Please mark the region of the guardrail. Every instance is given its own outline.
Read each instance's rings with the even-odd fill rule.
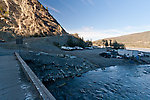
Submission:
[[[37,91],[38,91],[40,99],[45,100],[56,100],[53,96],[47,89],[43,84],[34,73],[30,68],[20,56],[16,51],[15,54],[17,58],[21,64],[22,66],[21,67],[23,70],[29,81],[31,81]]]

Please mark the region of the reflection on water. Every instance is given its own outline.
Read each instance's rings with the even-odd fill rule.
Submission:
[[[77,100],[75,99],[84,100],[98,100],[105,99],[112,100],[116,99],[120,100],[124,99],[129,100],[148,100],[150,97],[150,65],[143,65],[139,66],[114,66],[103,69],[99,69],[95,71],[91,71],[82,75],[81,77],[77,77],[73,79],[69,79],[58,81],[54,83],[48,84],[47,85],[48,88],[55,97],[59,100],[66,100],[64,99],[71,100]]]

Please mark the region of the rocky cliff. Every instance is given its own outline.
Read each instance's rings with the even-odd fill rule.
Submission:
[[[67,34],[66,32],[61,26],[53,17],[43,5],[37,0],[0,0],[0,34],[5,33],[10,34],[15,37],[16,35],[29,36],[47,36],[54,35]]]

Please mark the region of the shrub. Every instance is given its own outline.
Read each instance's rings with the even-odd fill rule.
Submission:
[[[92,41],[88,40],[86,42],[87,46],[92,46],[93,45]]]
[[[67,45],[71,47],[74,47],[75,46],[75,42],[74,44],[72,36],[68,36]]]
[[[82,48],[86,47],[86,44],[83,39],[79,38],[76,38],[72,36],[68,36],[67,45],[71,47],[79,46],[80,47],[84,47]]]
[[[125,45],[117,42],[118,41],[114,41],[114,43],[112,45],[113,49],[124,49],[125,47]]]

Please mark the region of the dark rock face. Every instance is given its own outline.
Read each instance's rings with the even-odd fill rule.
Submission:
[[[11,35],[15,37],[15,35],[30,36],[47,36],[56,35],[67,34],[67,33],[56,20],[57,19],[54,19],[52,15],[51,16],[47,9],[45,9],[41,3],[37,0],[0,0],[0,32],[7,32],[11,33]]]

